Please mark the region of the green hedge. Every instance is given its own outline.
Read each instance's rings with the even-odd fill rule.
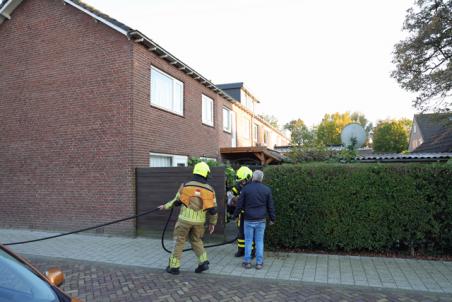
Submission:
[[[276,209],[277,223],[268,229],[266,237],[267,245],[272,248],[304,248],[349,251],[353,250],[384,251],[405,250],[413,252],[418,251],[425,253],[452,253],[452,166],[446,164],[302,164],[297,165],[270,166],[265,169],[265,181],[272,189]]]

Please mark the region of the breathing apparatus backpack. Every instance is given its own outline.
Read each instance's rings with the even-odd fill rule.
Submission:
[[[215,194],[213,190],[209,187],[201,183],[195,182],[189,182],[181,186],[179,190],[179,199],[186,207],[191,209],[195,211],[205,210],[216,207],[214,202],[215,198]]]

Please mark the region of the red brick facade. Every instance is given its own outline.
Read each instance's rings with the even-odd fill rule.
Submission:
[[[149,152],[195,156],[198,157],[203,156],[213,158],[220,158],[219,147],[231,146],[231,135],[223,131],[222,107],[232,108],[232,104],[192,78],[138,44],[134,44],[133,51],[133,80],[134,84],[133,91],[134,99],[133,106],[134,132],[133,136],[134,152],[134,167],[149,167]],[[184,115],[180,116],[150,105],[150,73],[151,65],[184,83]],[[207,126],[202,123],[202,94],[208,96],[214,100],[214,127]]]
[[[222,130],[222,106],[231,107],[229,102],[118,32],[73,7],[58,0],[25,0],[14,12],[12,19],[0,24],[0,151],[0,227],[67,230],[124,217],[135,213],[135,197],[134,168],[149,166],[149,152],[167,153],[194,156],[218,157],[219,147],[230,146],[231,136]],[[150,65],[156,66],[184,83],[184,118],[150,106]],[[202,92],[215,100],[215,128],[201,125],[201,96]],[[134,233],[135,227],[133,221],[106,228],[106,232]]]

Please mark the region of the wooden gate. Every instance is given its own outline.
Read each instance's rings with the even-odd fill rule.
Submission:
[[[136,186],[137,214],[154,208],[173,199],[181,184],[192,179],[192,168],[188,167],[172,167],[168,168],[136,168]],[[218,223],[214,233],[220,235],[224,235],[225,215],[225,172],[224,167],[213,167],[208,182],[212,185],[216,193],[218,209]],[[160,235],[164,227],[169,211],[161,211],[137,218],[137,234],[155,236]],[[176,207],[171,220],[168,231],[171,234],[173,226],[179,212],[178,206]]]

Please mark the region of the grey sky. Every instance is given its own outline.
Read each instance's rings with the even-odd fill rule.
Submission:
[[[141,31],[214,83],[241,82],[261,101],[260,110],[276,116],[282,124],[296,118],[302,118],[309,125],[318,124],[325,113],[352,111],[363,112],[373,123],[380,119],[406,117],[411,118],[415,111],[411,106],[412,95],[402,90],[390,75],[393,68],[392,57],[393,45],[406,35],[401,30],[407,9],[413,5],[414,0],[312,0],[308,1],[298,0],[226,0],[84,0],[88,3],[128,25]]]

